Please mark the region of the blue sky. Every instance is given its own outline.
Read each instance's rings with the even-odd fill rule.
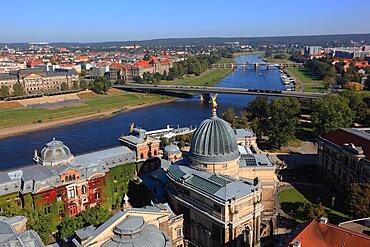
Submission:
[[[241,36],[245,37],[323,34],[356,33],[370,33],[370,0],[225,0],[22,0],[0,0],[0,42],[18,42],[45,41],[49,42],[68,41],[84,42],[89,41],[110,41],[133,40],[178,37],[230,37]]]

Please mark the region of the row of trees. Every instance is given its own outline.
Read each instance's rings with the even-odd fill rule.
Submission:
[[[181,77],[185,75],[194,75],[198,76],[209,68],[211,64],[213,64],[220,60],[223,57],[233,57],[232,53],[227,49],[220,49],[216,51],[213,51],[210,55],[206,55],[190,56],[186,60],[174,63],[172,68],[162,74],[158,73],[153,74],[148,72],[143,73],[142,79],[141,77],[134,78],[137,83],[156,83],[162,80],[174,80]]]
[[[20,96],[24,95],[24,92],[23,87],[21,83],[16,83],[13,87],[13,91],[11,95],[10,90],[8,86],[4,85],[3,84],[0,88],[0,98],[6,98],[12,96]]]
[[[305,67],[310,70],[311,74],[321,80],[323,80],[329,84],[331,84],[331,85],[335,83],[335,78],[336,72],[334,68],[330,63],[331,62],[321,58],[319,59],[312,59],[305,62]]]

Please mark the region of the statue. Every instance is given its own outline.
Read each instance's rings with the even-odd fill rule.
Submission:
[[[132,133],[134,129],[134,123],[131,123],[130,126],[130,133]]]
[[[217,102],[216,103],[217,95],[218,94],[211,96],[212,110],[213,113],[216,114]]]
[[[34,153],[34,160],[37,162],[39,162],[39,158],[37,150],[35,148]]]

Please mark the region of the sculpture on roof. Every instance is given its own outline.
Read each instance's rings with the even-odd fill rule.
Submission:
[[[216,114],[217,102],[216,103],[217,95],[216,93],[215,95],[211,96],[212,109],[212,113],[215,114]]]
[[[134,130],[134,123],[131,123],[130,126],[130,132],[131,134]]]

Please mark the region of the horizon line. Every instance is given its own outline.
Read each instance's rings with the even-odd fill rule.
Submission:
[[[269,38],[292,37],[298,37],[321,36],[328,36],[351,35],[370,35],[370,32],[366,32],[364,33],[345,33],[323,34],[313,34],[291,35],[283,35],[261,36],[215,36],[193,37],[171,37],[161,38],[145,39],[127,40],[93,41],[51,41],[53,42],[47,41],[33,41],[11,42],[0,42],[0,44],[19,44],[42,43],[50,44],[61,43],[71,43],[84,44],[89,43],[93,44],[102,43],[108,43],[131,42],[142,42],[149,41],[164,40],[187,39],[210,39],[214,38],[225,39],[237,39],[244,38],[248,39],[259,38]]]

